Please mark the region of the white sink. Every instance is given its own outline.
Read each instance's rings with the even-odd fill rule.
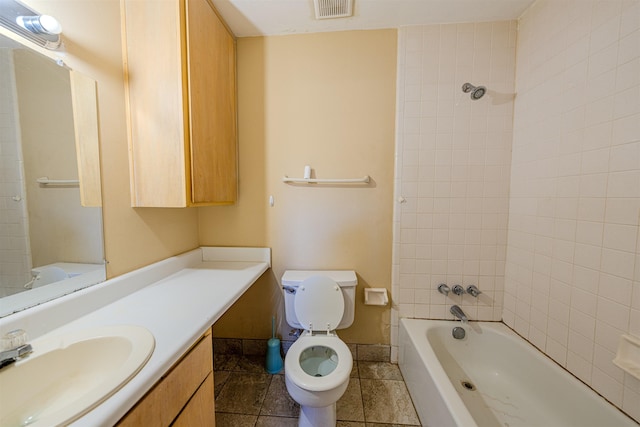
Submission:
[[[154,336],[146,329],[138,326],[114,325],[57,335],[46,336],[32,342],[33,352],[19,361],[0,370],[0,426],[56,426],[69,423],[83,415],[108,398],[129,381],[144,365],[150,357],[155,346]]]

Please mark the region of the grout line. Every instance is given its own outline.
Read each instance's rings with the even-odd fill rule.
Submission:
[[[349,379],[355,378],[359,380],[360,403],[363,414],[364,421],[358,421],[339,419],[337,421],[356,423],[360,423],[364,425],[388,425],[388,423],[381,423],[373,421],[367,421],[367,417],[365,411],[365,398],[362,389],[362,379],[360,369],[362,367],[361,362],[368,362],[364,361],[354,360],[357,364],[355,372],[358,375]],[[286,419],[297,419],[297,417],[292,417],[284,415],[261,414],[267,399],[268,392],[273,382],[275,375],[285,375],[282,373],[279,374],[271,375],[267,385],[265,394],[260,403],[260,409],[257,414],[229,413],[225,413],[232,415],[239,415],[256,416],[256,420],[253,424],[254,427],[258,425],[259,417],[270,417]],[[264,372],[254,372],[238,370],[237,364],[229,370],[214,370],[214,377],[221,372],[228,372],[229,376],[222,385],[222,389],[226,385],[233,374],[254,375],[260,375]],[[365,380],[373,380],[385,382],[401,382],[406,384],[402,376],[402,380],[379,378],[365,378]],[[395,423],[394,425],[401,427],[405,426],[410,427],[409,425]],[[397,364],[390,362],[371,362],[374,363],[389,363],[397,366]],[[409,396],[413,406],[413,401]],[[415,412],[415,406],[413,408]]]

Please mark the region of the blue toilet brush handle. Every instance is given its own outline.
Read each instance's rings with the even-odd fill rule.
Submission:
[[[269,374],[275,374],[281,371],[283,366],[283,362],[282,358],[280,354],[280,341],[275,336],[275,315],[272,318],[272,338],[268,340],[267,347],[266,365],[266,369]]]

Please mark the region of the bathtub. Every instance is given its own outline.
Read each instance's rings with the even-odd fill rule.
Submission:
[[[426,427],[516,427],[525,426],[566,427],[573,426],[588,427],[639,427],[636,423],[516,334],[503,324],[491,322],[473,322],[464,326],[466,337],[458,341],[452,337],[452,327],[461,326],[461,322],[412,319],[401,319],[399,335],[399,365],[422,424]]]

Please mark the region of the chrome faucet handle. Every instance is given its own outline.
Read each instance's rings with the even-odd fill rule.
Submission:
[[[439,284],[437,288],[438,292],[439,292],[444,295],[447,296],[450,291],[450,289],[446,284],[442,283],[443,284]]]
[[[467,288],[466,292],[476,298],[482,293],[475,285],[469,285]]]
[[[22,329],[17,329],[8,332],[0,338],[0,350],[3,351],[13,350],[27,344],[27,333]]]
[[[27,344],[27,335],[25,331],[21,329],[16,329],[18,330],[11,331],[4,335],[0,341],[0,368],[10,364],[32,352],[33,350],[31,344]]]
[[[457,295],[461,295],[465,293],[465,291],[463,287],[461,285],[457,284],[458,285],[454,285],[452,289],[452,292]]]

